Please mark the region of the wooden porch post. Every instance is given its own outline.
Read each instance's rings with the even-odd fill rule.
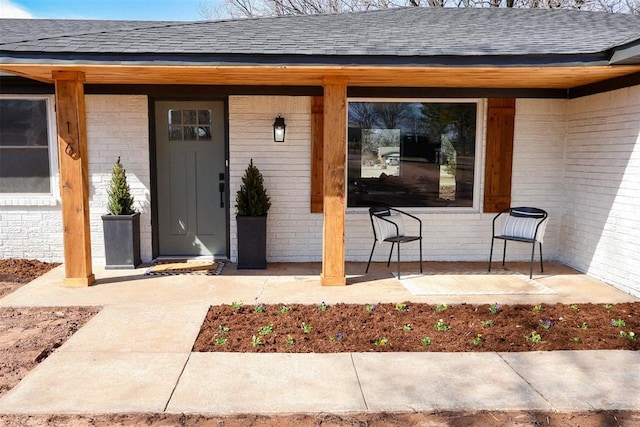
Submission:
[[[324,201],[323,246],[323,255],[321,285],[346,285],[345,264],[345,215],[346,147],[347,123],[347,80],[343,78],[324,77],[324,132],[323,197]]]
[[[64,285],[77,287],[91,285],[95,280],[92,267],[88,201],[89,195],[87,145],[84,88],[84,73],[72,71],[53,71],[52,76],[55,82],[56,116],[58,142],[60,186],[62,205],[63,233],[65,274]]]

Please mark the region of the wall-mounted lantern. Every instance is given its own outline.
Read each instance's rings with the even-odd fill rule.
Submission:
[[[273,124],[273,130],[274,142],[284,142],[285,140],[285,134],[286,128],[285,119],[279,115],[275,120]]]

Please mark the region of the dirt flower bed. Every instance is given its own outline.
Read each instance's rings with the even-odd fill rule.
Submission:
[[[48,263],[36,260],[18,259],[0,259],[0,297],[7,295],[25,284],[56,267],[61,264],[57,263]]]
[[[84,307],[0,307],[0,377],[0,396],[12,388],[32,369],[46,358],[98,312],[98,308]],[[47,263],[36,260],[18,259],[0,259],[0,297],[7,295],[34,279],[56,267],[60,263]]]
[[[640,303],[551,305],[437,305],[413,303],[362,305],[358,304],[314,305],[245,305],[234,303],[210,308],[194,346],[195,352],[287,352],[294,353],[375,352],[379,351],[406,352],[451,352],[498,351],[503,352],[607,349],[640,350]]]

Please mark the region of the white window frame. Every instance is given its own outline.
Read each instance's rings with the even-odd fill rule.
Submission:
[[[462,207],[430,207],[422,206],[404,207],[400,209],[414,213],[479,213],[481,197],[480,194],[483,190],[484,157],[483,155],[485,140],[483,132],[485,128],[486,104],[486,98],[377,98],[356,97],[352,98],[347,98],[347,117],[344,118],[347,122],[347,130],[349,121],[348,112],[349,103],[354,102],[405,103],[476,103],[476,138],[474,168],[474,186],[472,206]],[[348,207],[348,187],[345,190],[347,200],[345,204],[347,205],[346,211],[349,213],[365,213],[369,210],[365,207]],[[348,171],[345,167],[345,183],[348,183]],[[348,148],[345,161],[348,165]],[[345,138],[348,144],[348,137]]]
[[[49,193],[0,193],[0,206],[54,206],[58,204],[60,200],[58,160],[57,139],[57,132],[55,110],[55,95],[22,95],[4,94],[0,96],[0,100],[9,99],[44,101],[46,102],[47,114],[48,149],[50,178],[50,189]]]

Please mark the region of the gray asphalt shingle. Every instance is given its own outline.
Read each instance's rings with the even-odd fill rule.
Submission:
[[[601,53],[628,42],[640,39],[640,16],[598,13],[569,10],[419,8],[398,8],[357,13],[193,22],[24,20],[0,20],[0,52],[95,53],[151,53],[211,55],[230,54],[253,55],[387,56],[394,57],[447,56],[579,55]]]

